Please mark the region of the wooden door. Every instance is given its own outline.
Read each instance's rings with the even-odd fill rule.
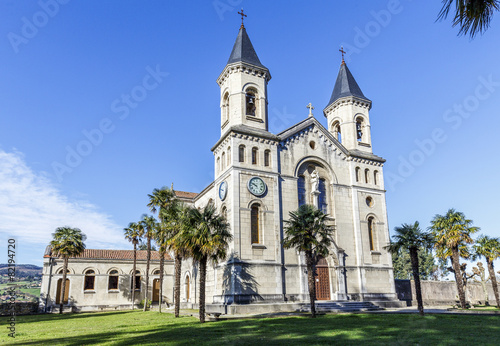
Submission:
[[[62,287],[62,279],[59,279],[57,284],[56,303],[56,304],[60,304]],[[67,304],[68,302],[69,295],[70,281],[69,279],[66,279],[66,286],[65,295],[63,300],[63,304]]]
[[[316,300],[330,300],[330,289],[329,274],[329,270],[327,262],[325,258],[320,258],[316,267],[316,274],[315,278],[316,290]]]
[[[160,284],[160,280],[158,279],[154,279],[153,282],[153,289],[152,302],[159,302],[159,296]]]

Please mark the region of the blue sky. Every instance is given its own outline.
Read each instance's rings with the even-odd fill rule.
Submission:
[[[473,40],[457,36],[458,28],[451,28],[451,20],[435,22],[442,2],[390,1],[329,2],[230,0],[202,1],[46,0],[38,1],[0,0],[0,241],[17,238],[17,263],[41,263],[43,252],[56,226],[68,225],[81,228],[88,235],[88,248],[126,248],[130,245],[122,238],[122,229],[147,211],[147,195],[155,188],[173,183],[177,190],[199,192],[213,180],[213,157],[210,149],[219,137],[219,89],[215,81],[225,65],[238,32],[241,18],[235,13],[243,6],[248,16],[244,24],[262,63],[272,71],[268,90],[270,131],[276,134],[306,117],[309,101],[315,106],[315,116],[326,126],[322,111],[329,99],[340,64],[339,46],[346,48],[348,65],[365,95],[373,101],[371,116],[373,152],[387,159],[385,167],[389,228],[417,220],[426,228],[435,214],[443,214],[451,207],[463,212],[487,235],[500,236],[496,212],[500,195],[497,139],[500,128],[500,89],[499,52],[500,24],[495,17],[489,30]]]

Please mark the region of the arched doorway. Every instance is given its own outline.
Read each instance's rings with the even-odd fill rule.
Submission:
[[[160,283],[160,280],[158,279],[154,279],[153,282],[153,289],[152,298],[152,302],[159,302]]]
[[[56,304],[60,304],[61,302],[62,281],[62,278],[58,280],[57,284],[56,303]],[[69,295],[70,281],[69,279],[66,279],[66,284],[65,293],[63,301],[63,304],[67,304],[68,302]]]
[[[330,300],[330,288],[329,271],[328,264],[325,258],[320,257],[317,265],[316,266],[316,274],[315,278],[316,290],[316,300]]]

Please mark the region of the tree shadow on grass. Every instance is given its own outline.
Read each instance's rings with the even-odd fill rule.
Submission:
[[[282,345],[301,344],[338,344],[345,345],[366,343],[375,344],[495,344],[500,330],[497,316],[467,316],[429,315],[422,317],[415,315],[372,315],[354,314],[352,315],[327,315],[316,318],[300,317],[267,318],[251,320],[231,320],[201,324],[194,318],[187,317],[176,319],[169,317],[141,326],[121,326],[108,331],[82,335],[67,336],[54,340],[39,340],[31,342],[21,342],[16,344],[31,345],[49,344],[54,345],[111,344],[115,345],[148,344],[168,344],[185,345],[264,344]],[[142,317],[137,313],[137,319]]]

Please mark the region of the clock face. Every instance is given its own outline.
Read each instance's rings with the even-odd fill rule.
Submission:
[[[260,196],[264,194],[266,192],[266,188],[267,188],[265,183],[261,178],[257,177],[254,177],[249,180],[248,184],[248,188],[250,192],[256,196]]]
[[[219,187],[219,196],[222,201],[225,200],[227,193],[228,186],[226,182],[225,181],[221,183]]]

